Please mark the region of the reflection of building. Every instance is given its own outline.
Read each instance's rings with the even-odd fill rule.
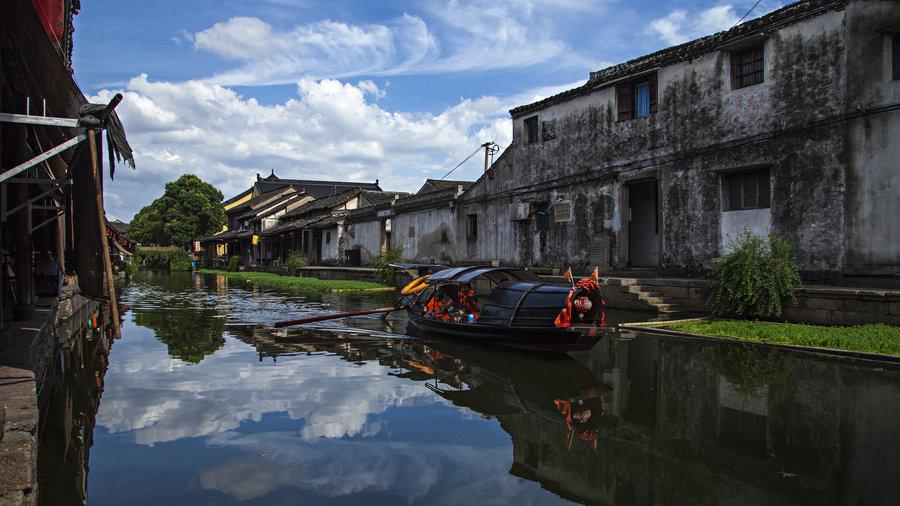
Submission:
[[[80,327],[79,336],[72,336],[60,347],[56,360],[52,361],[42,386],[40,400],[42,413],[41,420],[43,424],[40,437],[38,459],[38,476],[40,499],[44,504],[82,504],[86,499],[86,493],[89,453],[93,443],[93,432],[103,387],[103,380],[108,364],[107,358],[111,342],[108,332],[96,328],[90,329]]]
[[[900,461],[895,452],[900,440],[894,428],[900,419],[900,368],[770,351],[762,347],[707,344],[646,336],[613,338],[600,342],[593,350],[560,357],[517,355],[478,347],[442,342],[321,339],[312,334],[292,344],[261,331],[252,338],[262,355],[322,351],[334,353],[354,362],[371,360],[410,371],[397,376],[426,382],[430,388],[455,404],[497,419],[514,444],[511,474],[534,481],[561,496],[578,502],[618,505],[683,504],[834,504],[839,503],[896,504],[900,496],[894,477],[900,473]],[[598,399],[602,416],[595,420],[596,450],[588,437],[569,429],[558,400]]]

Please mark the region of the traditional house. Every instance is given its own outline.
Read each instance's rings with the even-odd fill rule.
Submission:
[[[279,252],[276,263],[285,259],[290,251],[300,252],[311,264],[332,263],[342,263],[346,262],[344,245],[345,219],[349,212],[358,208],[374,205],[401,195],[394,192],[375,191],[357,188],[309,202],[283,215],[280,224],[268,230],[264,235],[264,241],[272,246],[274,250]]]
[[[637,267],[656,273],[695,273],[710,268],[744,230],[761,236],[773,232],[789,242],[806,277],[900,274],[900,221],[888,217],[900,215],[897,131],[900,125],[900,2],[873,2],[854,0],[803,0],[713,35],[668,48],[591,74],[586,84],[511,111],[514,143],[459,201],[456,215],[457,255],[468,260],[497,260],[514,265]],[[419,245],[441,241],[415,241],[397,219],[394,236],[417,254]]]
[[[404,259],[410,261],[444,263],[466,260],[458,255],[456,219],[454,211],[454,199],[471,186],[473,182],[428,179],[414,195],[398,194],[393,198],[351,212],[346,216],[347,232],[344,238],[346,250],[352,252],[348,258],[359,259],[353,263],[366,264],[377,254],[395,246],[402,247]]]
[[[223,201],[228,222],[218,234],[198,240],[205,256],[223,265],[229,256],[239,255],[244,266],[278,265],[288,253],[281,251],[281,241],[265,241],[264,237],[272,237],[269,229],[278,225],[282,217],[313,200],[336,195],[358,189],[381,191],[377,180],[373,183],[366,183],[288,179],[280,178],[273,172],[263,179],[258,173],[254,185],[236,196]]]

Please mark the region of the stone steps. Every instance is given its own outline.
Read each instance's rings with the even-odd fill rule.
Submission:
[[[607,288],[607,298],[611,307],[618,305],[629,308],[635,308],[653,310],[662,313],[674,313],[682,310],[681,306],[668,299],[663,293],[652,288],[644,285],[644,278],[608,278],[606,282]]]

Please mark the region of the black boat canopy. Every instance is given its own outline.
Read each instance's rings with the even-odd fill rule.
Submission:
[[[475,267],[459,267],[442,270],[432,275],[428,280],[428,284],[434,284],[446,282],[467,283],[478,277],[483,276],[497,283],[505,281],[522,281],[541,282],[541,279],[536,275],[528,271],[520,269],[500,267],[489,267],[477,266]]]
[[[514,281],[501,284],[493,290],[484,305],[478,320],[479,324],[507,326],[534,327],[553,327],[553,322],[565,304],[566,299],[571,289],[570,285],[549,284],[520,281]]]

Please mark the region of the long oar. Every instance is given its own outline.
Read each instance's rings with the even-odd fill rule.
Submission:
[[[283,321],[275,323],[273,327],[277,328],[315,322],[342,318],[356,316],[381,313],[388,313],[400,309],[399,307],[385,307],[371,310],[362,310],[316,316],[307,318]]]

